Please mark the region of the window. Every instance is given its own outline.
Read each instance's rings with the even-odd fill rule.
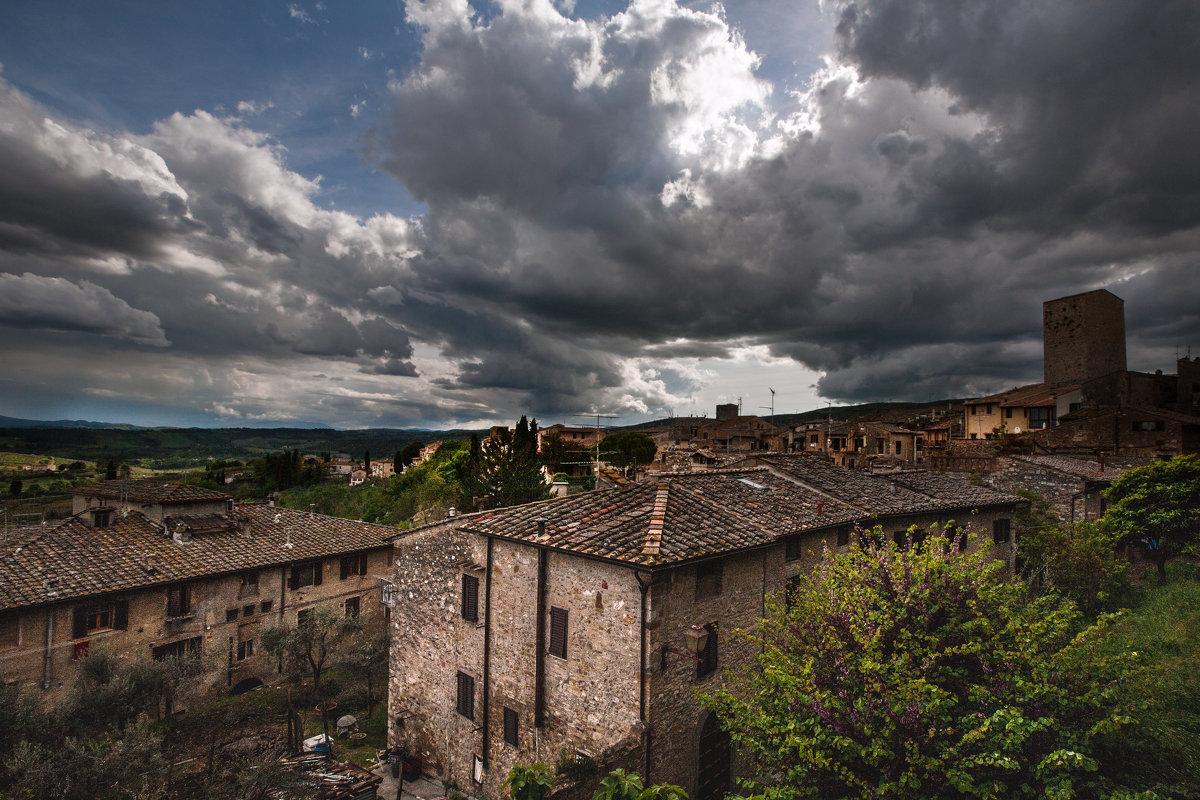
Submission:
[[[1042,429],[1055,426],[1057,409],[1053,406],[1045,407],[1033,407],[1029,408],[1029,427],[1032,429]]]
[[[249,617],[254,615],[255,611],[255,604],[250,604],[243,607],[242,612],[243,617]]]
[[[93,527],[98,528],[110,527],[112,515],[112,509],[104,509],[97,509],[92,512]]]
[[[993,521],[993,540],[995,544],[1000,544],[1009,542],[1011,537],[1011,528],[1009,519],[997,519]]]
[[[945,527],[945,538],[947,539],[945,551],[948,552],[955,541],[957,541],[957,548],[960,553],[966,551],[968,543],[967,531],[955,526],[952,522]]]
[[[697,664],[697,678],[702,678],[714,672],[718,666],[718,638],[716,621],[703,626],[708,633],[704,648],[698,655],[700,660]]]
[[[259,591],[258,586],[258,571],[250,571],[240,575],[240,580],[239,597],[244,597],[252,595],[257,595]]]
[[[900,456],[903,452],[903,441],[895,441],[895,454]]]
[[[170,619],[184,617],[190,612],[190,596],[189,587],[185,584],[178,584],[167,588],[167,604],[166,617]]]
[[[346,617],[351,618],[355,618],[359,616],[360,610],[360,598],[355,597],[353,598],[348,598],[344,603]]]
[[[456,683],[456,712],[469,719],[474,720],[474,707],[475,679],[466,673],[458,672]]]
[[[1135,432],[1142,431],[1160,431],[1164,430],[1164,423],[1161,421],[1133,421],[1133,429]]]
[[[508,744],[514,747],[519,747],[519,742],[518,729],[519,719],[518,712],[508,707],[503,707],[503,731],[504,741]]]
[[[226,622],[236,621],[238,617],[238,609],[234,608],[235,609],[227,609],[226,614]]]
[[[840,526],[837,531],[837,544],[839,547],[844,546],[848,546],[850,542],[850,526]]]
[[[799,574],[788,577],[785,588],[785,607],[789,610],[795,606],[795,599],[796,592],[802,584],[803,580],[803,576]]]
[[[464,573],[461,577],[461,615],[463,619],[472,622],[478,622],[478,600],[479,578]]]
[[[202,637],[193,637],[152,648],[152,655],[155,660],[161,661],[167,658],[179,658],[200,652]]]
[[[260,603],[260,613],[267,613],[271,611],[273,607],[273,600],[265,600]]]
[[[800,559],[802,554],[801,537],[796,536],[785,540],[785,561],[794,561]]]
[[[322,563],[319,559],[294,565],[292,569],[288,584],[290,589],[298,589],[304,587],[322,585]]]
[[[344,580],[352,576],[365,576],[367,573],[367,553],[359,553],[340,557],[340,579]]]
[[[312,609],[305,609],[297,612],[297,627],[301,627],[311,623],[312,615]]]
[[[17,647],[19,643],[20,618],[18,613],[8,613],[0,614],[0,649],[7,649]]]
[[[244,660],[252,656],[254,652],[254,641],[251,639],[243,641],[238,641],[236,660],[240,661]]]
[[[567,654],[568,610],[552,606],[550,610],[550,636],[549,651],[550,655],[565,659]]]
[[[696,576],[695,599],[699,600],[720,595],[722,591],[723,573],[723,563],[719,560],[696,565]]]
[[[73,610],[72,638],[81,639],[91,634],[113,629],[122,630],[128,628],[128,600],[120,600],[76,606]]]
[[[1013,416],[1013,407],[1006,407],[1004,410],[1004,415],[1006,419],[1011,419]]]
[[[986,405],[986,413],[987,415],[991,415],[993,411],[993,404],[990,403]]]

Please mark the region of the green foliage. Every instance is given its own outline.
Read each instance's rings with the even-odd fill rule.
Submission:
[[[1120,703],[1141,705],[1137,728],[1123,730],[1106,738],[1106,746],[1098,758],[1102,775],[1114,784],[1123,784],[1133,791],[1152,791],[1162,798],[1200,798],[1200,571],[1195,566],[1179,563],[1172,565],[1170,585],[1149,588],[1142,604],[1114,623],[1105,646],[1113,654],[1135,649],[1142,667],[1120,689]]]
[[[965,798],[1071,797],[1085,794],[1097,771],[1097,738],[1120,730],[1133,720],[1117,691],[1132,668],[1132,655],[1123,649],[1102,653],[1097,646],[1112,622],[1108,617],[1085,629],[1076,606],[1055,596],[1035,597],[1002,577],[1003,565],[984,552],[960,553],[957,548],[876,546],[868,535],[867,545],[824,560],[793,592],[789,609],[775,600],[754,634],[742,634],[760,652],[753,665],[705,700],[754,765],[753,789],[771,800],[799,798]]]
[[[612,465],[622,469],[648,464],[653,461],[658,447],[650,437],[642,433],[634,431],[621,431],[607,436],[603,439],[602,446],[606,460]]]
[[[13,497],[18,497],[22,492],[23,484],[20,478],[13,478],[10,484],[10,495]]]
[[[685,790],[678,786],[670,784],[658,784],[643,788],[642,778],[638,772],[627,772],[623,769],[617,769],[612,771],[602,780],[598,789],[593,795],[593,800],[689,800]]]
[[[322,697],[321,681],[335,653],[339,651],[346,638],[355,632],[356,626],[332,608],[323,605],[315,607],[294,627],[276,626],[265,629],[260,636],[264,650],[279,661],[285,676],[291,683],[298,683],[304,677],[310,674],[313,678],[313,694]]]
[[[546,499],[549,495],[549,490],[543,479],[536,457],[536,436],[530,432],[531,428],[522,416],[514,433],[503,431],[485,441],[481,447],[480,460],[475,484],[487,507],[499,507]],[[536,420],[531,429],[536,431]]]
[[[549,766],[543,763],[536,763],[529,765],[518,764],[511,767],[504,785],[510,794],[513,800],[547,800],[553,788],[553,780]]]
[[[1143,547],[1158,567],[1160,582],[1165,581],[1165,562],[1181,554],[1200,555],[1200,455],[1181,455],[1167,461],[1160,461],[1126,472],[1106,490],[1105,495],[1109,505],[1102,520],[1115,532],[1118,544]]]
[[[597,765],[593,758],[586,755],[568,751],[563,753],[556,762],[555,767],[556,774],[562,775],[572,782],[585,780],[593,776],[597,770]]]
[[[1101,524],[1081,522],[1063,525],[1049,515],[1049,504],[1043,498],[1028,492],[1020,492],[1030,503],[1028,508],[1018,512],[1016,516],[1019,570],[1033,588],[1049,588],[1062,594],[1087,612],[1114,610],[1129,603],[1131,589],[1129,564],[1117,551],[1116,538],[1110,528]]]
[[[598,789],[593,795],[593,800],[638,800],[644,790],[641,777],[637,772],[627,772],[623,769],[617,769],[612,771],[602,780]]]

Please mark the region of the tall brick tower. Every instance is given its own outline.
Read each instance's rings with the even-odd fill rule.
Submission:
[[[1044,382],[1053,385],[1077,383],[1113,372],[1126,370],[1126,351],[1123,300],[1107,290],[1096,290],[1043,302]]]

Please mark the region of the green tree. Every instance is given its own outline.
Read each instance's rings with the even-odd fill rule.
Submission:
[[[549,490],[544,481],[533,450],[528,443],[528,426],[519,444],[514,435],[504,430],[484,441],[481,449],[478,485],[487,507],[507,506],[549,498]]]
[[[1050,515],[1048,501],[1031,492],[1018,492],[1030,502],[1028,507],[1018,512],[1015,519],[1018,545],[1017,569],[1034,591],[1048,589],[1059,592],[1087,612],[1114,610],[1127,603],[1131,588],[1129,563],[1116,549],[1116,536],[1108,526],[1092,522],[1060,523]]]
[[[547,800],[553,788],[553,777],[550,767],[543,763],[536,763],[529,765],[517,764],[511,768],[503,787],[508,791],[513,800]]]
[[[369,476],[371,469],[371,458],[369,448],[364,453],[364,469]]]
[[[116,463],[111,458],[106,466],[105,477],[108,480],[114,480],[117,478],[118,472]]]
[[[639,465],[644,465],[652,462],[657,451],[657,445],[648,435],[635,431],[622,431],[605,436],[601,446],[606,455],[606,460],[614,466],[626,471]]]
[[[1200,544],[1200,455],[1180,456],[1127,471],[1105,491],[1105,497],[1109,504],[1102,520],[1116,532],[1118,544],[1144,548],[1148,556],[1156,565],[1160,585],[1166,581],[1165,563],[1181,554],[1197,555]]]
[[[371,716],[375,699],[374,690],[377,683],[386,679],[390,644],[389,628],[382,624],[369,624],[360,624],[353,632],[349,643],[342,651],[339,661],[340,665],[349,673],[363,679],[367,694],[367,717]]]
[[[313,679],[313,693],[320,698],[322,679],[335,653],[339,651],[347,636],[354,632],[355,626],[333,609],[325,606],[317,606],[306,613],[294,627],[270,627],[262,633],[262,642],[265,650],[280,661],[285,673],[295,676],[311,675]]]
[[[1107,617],[1085,629],[1075,605],[1054,595],[1037,597],[1002,576],[1003,565],[982,551],[961,554],[956,547],[876,545],[870,535],[865,546],[825,560],[782,602],[776,599],[754,633],[744,635],[758,652],[752,667],[730,677],[724,687],[705,699],[754,765],[753,789],[771,800],[799,798],[999,798],[1076,797],[1097,769],[1097,739],[1132,721],[1116,692],[1133,665],[1131,653],[1102,653],[1098,646],[1111,621]]]
[[[18,497],[22,493],[23,487],[23,482],[18,478],[13,478],[10,484],[10,495],[13,497]]]

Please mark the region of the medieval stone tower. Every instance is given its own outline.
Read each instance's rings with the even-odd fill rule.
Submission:
[[[1123,300],[1107,290],[1096,290],[1043,302],[1044,383],[1055,385],[1078,383],[1117,371],[1126,371],[1126,351]]]

